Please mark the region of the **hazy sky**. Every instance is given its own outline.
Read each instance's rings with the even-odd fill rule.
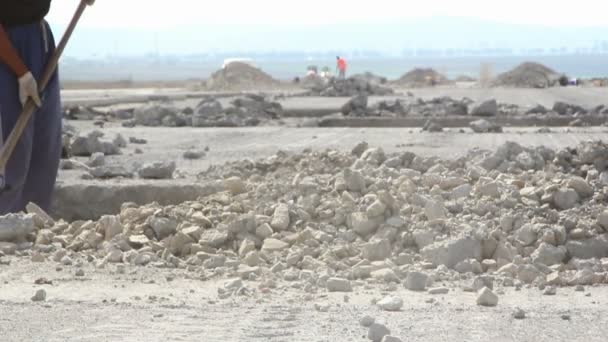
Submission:
[[[423,0],[376,0],[372,1],[344,0],[313,0],[301,1],[279,0],[219,0],[215,1],[193,0],[98,0],[93,9],[88,10],[82,23],[82,27],[95,28],[126,28],[155,29],[202,24],[217,24],[222,25],[239,24],[312,25],[377,21],[426,16],[463,16],[521,24],[536,24],[554,26],[608,26],[606,15],[608,11],[608,2],[601,0],[578,0],[574,1],[556,0]],[[74,0],[54,0],[49,18],[54,25],[59,26],[68,21],[78,1]]]

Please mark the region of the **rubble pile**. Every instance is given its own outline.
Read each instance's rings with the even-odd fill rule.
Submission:
[[[319,83],[318,86],[314,86],[308,93],[309,96],[341,97],[345,97],[361,95],[372,96],[372,95],[379,96],[383,96],[390,95],[394,93],[393,89],[383,86],[379,83],[371,81],[364,77],[351,77],[343,80],[334,78],[325,83]]]
[[[210,78],[207,81],[206,86],[207,90],[214,91],[234,91],[251,90],[274,89],[280,86],[280,82],[261,70],[246,63],[238,62],[232,62],[225,66],[225,68],[219,70],[212,74]]]
[[[221,298],[241,292],[245,280],[258,280],[261,288],[275,288],[280,281],[307,292],[320,291],[345,292],[356,291],[366,284],[385,286],[400,284],[410,290],[441,294],[447,290],[442,284],[465,282],[467,291],[478,292],[478,305],[497,306],[496,286],[570,286],[608,283],[608,211],[604,208],[608,198],[608,144],[588,141],[573,149],[555,151],[542,147],[528,148],[510,142],[493,151],[474,150],[455,161],[421,157],[409,152],[390,154],[361,142],[349,154],[330,149],[290,154],[280,152],[263,160],[245,160],[212,167],[199,177],[214,180],[225,190],[195,201],[172,206],[123,204],[120,214],[101,217],[98,221],[56,222],[37,210],[0,217],[0,237],[3,254],[13,254],[39,261],[61,262],[67,258],[75,262],[89,262],[101,267],[109,262],[168,268],[186,268],[202,279],[221,277],[232,279],[217,291]],[[398,310],[403,303],[397,298],[387,298],[377,303],[384,310]]]
[[[559,79],[562,75],[547,67],[541,64],[532,62],[526,62],[516,67],[512,70],[499,75],[496,78],[491,84],[495,87],[508,87],[531,88],[545,88],[559,85]]]
[[[262,124],[268,125],[281,118],[283,114],[282,106],[278,103],[269,101],[263,96],[250,94],[234,99],[229,106],[224,109],[219,101],[212,99],[207,99],[202,101],[194,111],[191,121],[193,127],[230,127],[257,126]]]
[[[125,126],[132,127],[138,125],[147,126],[188,127],[232,127],[255,126],[262,124],[269,125],[277,124],[277,120],[281,118],[283,114],[282,106],[278,102],[273,102],[260,95],[248,94],[232,100],[228,106],[224,107],[219,101],[212,97],[203,99],[194,110],[180,110],[171,106],[159,104],[153,104],[139,108],[135,111],[133,120]]]
[[[444,85],[451,84],[447,77],[441,74],[433,69],[429,68],[425,69],[421,68],[417,68],[410,71],[402,76],[398,79],[392,82],[393,85],[402,87],[413,88],[426,87],[440,85]]]

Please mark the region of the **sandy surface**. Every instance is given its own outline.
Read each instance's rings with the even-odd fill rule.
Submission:
[[[391,295],[401,297],[406,302],[401,312],[383,312],[370,302],[387,294],[378,285],[374,290],[356,285],[352,293],[328,293],[323,290],[310,294],[292,288],[288,282],[264,294],[257,290],[259,284],[253,280],[245,282],[251,294],[222,300],[217,298],[217,289],[224,281],[201,280],[199,274],[182,270],[127,267],[121,275],[113,264],[97,270],[90,264],[84,264],[85,277],[74,277],[76,266],[60,266],[54,263],[34,264],[22,259],[13,259],[12,267],[0,266],[0,332],[4,341],[277,341],[365,341],[366,329],[357,324],[360,318],[367,314],[385,322],[393,334],[407,341],[602,341],[608,333],[608,316],[605,304],[608,300],[608,287],[592,287],[583,292],[575,292],[573,288],[558,289],[557,296],[545,296],[537,289],[504,288],[497,308],[486,308],[475,305],[475,295],[454,287],[447,295],[433,295],[408,291],[399,286]],[[30,297],[40,288],[47,290],[47,301],[39,303],[30,302]],[[524,320],[516,320],[510,317],[516,306],[524,309],[528,317]],[[53,285],[34,285],[34,281],[42,276],[52,281]],[[314,304],[330,304],[329,312],[317,312]],[[561,319],[562,314],[570,314],[571,321]]]

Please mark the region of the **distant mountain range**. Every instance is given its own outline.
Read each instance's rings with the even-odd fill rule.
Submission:
[[[587,27],[573,28],[507,24],[471,18],[457,17],[431,17],[420,19],[304,27],[300,26],[275,27],[268,25],[244,26],[223,26],[199,24],[195,26],[175,28],[156,32],[130,29],[82,29],[78,31],[70,45],[67,54],[72,57],[141,56],[146,54],[173,55],[183,55],[226,51],[239,52],[256,51],[275,52],[298,51],[354,51],[363,50],[376,51],[386,54],[399,55],[417,50],[440,49],[513,49],[517,51],[533,49],[575,50],[580,49],[587,51],[608,52],[608,27]],[[63,31],[61,26],[54,25],[57,36]]]

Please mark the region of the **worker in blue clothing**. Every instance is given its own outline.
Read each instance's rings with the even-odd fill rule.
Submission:
[[[45,210],[49,209],[56,180],[62,145],[61,137],[62,125],[59,78],[56,71],[42,95],[38,91],[37,81],[41,78],[44,68],[55,50],[55,42],[48,23],[44,19],[50,10],[51,0],[1,0],[0,8],[0,142],[7,138],[14,126],[26,101],[31,98],[38,107],[24,132],[4,170],[0,170],[0,186],[10,185],[0,195],[0,214],[23,211],[28,202],[33,202]],[[86,0],[88,5],[92,5],[95,0]]]

